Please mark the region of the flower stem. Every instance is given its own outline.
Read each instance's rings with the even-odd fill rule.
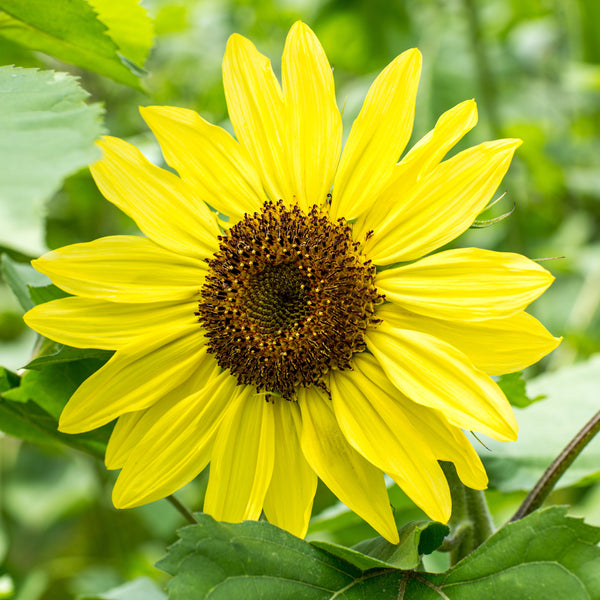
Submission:
[[[586,424],[565,447],[544,473],[513,516],[510,521],[516,521],[526,516],[541,506],[552,490],[560,478],[586,446],[600,430],[600,410]]]
[[[166,498],[185,519],[191,524],[197,524],[198,522],[193,515],[190,510],[173,495],[166,496]]]
[[[452,566],[469,554],[489,537],[494,531],[494,527],[484,494],[481,490],[474,490],[465,486],[460,480],[452,463],[442,462],[441,464],[449,484],[452,500],[452,516],[450,520],[451,535],[445,542],[443,549],[450,552],[450,562]]]

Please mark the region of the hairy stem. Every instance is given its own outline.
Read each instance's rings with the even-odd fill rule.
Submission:
[[[600,410],[586,424],[565,447],[544,473],[513,516],[510,521],[516,521],[526,516],[541,506],[552,490],[560,478],[586,446],[600,430]]]

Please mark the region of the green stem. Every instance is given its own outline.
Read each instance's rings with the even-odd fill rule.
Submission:
[[[193,515],[189,509],[183,505],[174,495],[170,495],[166,497],[166,498],[190,524],[197,524],[198,522]]]
[[[560,478],[586,446],[600,430],[600,410],[586,424],[565,447],[544,473],[513,516],[510,521],[516,521],[526,516],[541,506],[552,490]]]
[[[441,464],[449,484],[452,500],[452,516],[450,520],[451,536],[445,541],[444,550],[450,551],[450,562],[452,566],[469,554],[489,537],[495,530],[483,491],[468,488],[460,480],[452,463],[442,462]]]

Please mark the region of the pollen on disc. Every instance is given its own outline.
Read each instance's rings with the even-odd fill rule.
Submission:
[[[296,206],[288,208],[280,201],[265,203],[261,211],[245,217],[221,236],[219,249],[209,261],[209,271],[202,289],[197,315],[206,332],[209,350],[223,369],[229,369],[241,384],[253,385],[259,390],[277,394],[292,401],[297,387],[323,386],[323,377],[331,369],[350,369],[352,355],[365,349],[364,334],[368,327],[376,325],[373,308],[384,300],[374,286],[375,269],[360,253],[359,244],[352,239],[351,226],[343,220],[332,221],[324,210],[315,206],[306,214]]]

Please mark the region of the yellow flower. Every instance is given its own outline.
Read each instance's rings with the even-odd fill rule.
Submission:
[[[61,414],[60,430],[72,433],[87,431],[117,419],[105,456],[108,469],[122,469],[112,495],[117,508],[137,506],[170,495],[211,464],[204,510],[220,520],[258,519],[263,510],[269,520],[301,537],[306,533],[318,476],[338,497],[392,543],[399,540],[383,479],[386,472],[432,519],[447,522],[451,509],[450,491],[438,461],[452,461],[465,485],[482,490],[488,481],[480,460],[461,429],[478,431],[500,440],[515,440],[518,426],[508,401],[490,376],[523,369],[554,349],[559,341],[523,309],[549,286],[553,277],[538,264],[516,254],[465,248],[430,254],[466,230],[494,195],[520,140],[506,139],[483,143],[442,161],[445,155],[477,121],[475,102],[466,101],[445,113],[429,133],[397,163],[411,135],[421,56],[415,48],[400,55],[375,79],[342,151],[342,129],[330,64],[312,30],[297,22],[286,39],[280,86],[267,59],[247,39],[234,34],[228,42],[223,65],[225,95],[236,138],[186,109],[159,107],[141,108],[142,115],[160,142],[166,161],[179,175],[152,165],[134,146],[109,136],[100,143],[105,157],[90,168],[103,195],[134,219],[146,237],[115,236],[53,250],[32,264],[73,296],[39,305],[25,315],[28,324],[43,335],[72,346],[117,350],[112,359],[79,387]]]

